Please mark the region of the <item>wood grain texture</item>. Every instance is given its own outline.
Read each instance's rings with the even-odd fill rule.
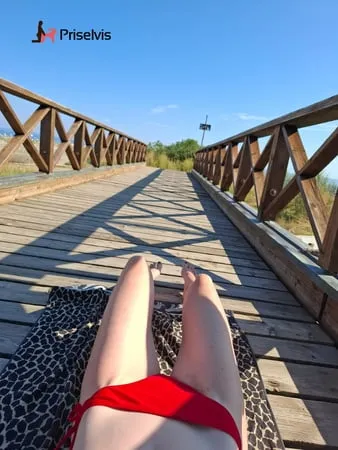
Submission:
[[[268,397],[278,423],[282,437],[289,445],[298,444],[306,446],[309,442],[313,445],[332,446],[329,448],[336,448],[338,436],[337,422],[338,412],[338,404],[318,401],[304,400],[294,398],[269,395]]]

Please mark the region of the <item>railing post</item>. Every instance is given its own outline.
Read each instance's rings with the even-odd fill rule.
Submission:
[[[85,166],[83,146],[85,133],[85,130],[83,121],[81,121],[81,125],[80,126],[76,132],[74,138],[74,153],[77,159],[80,169],[81,169]]]
[[[319,257],[319,261],[320,265],[329,271],[333,273],[338,273],[338,189],[337,189],[333,205],[328,223],[323,243],[323,249]]]
[[[55,111],[52,107],[41,121],[40,126],[40,154],[47,166],[47,173],[52,173],[54,168],[54,144],[55,122]],[[45,172],[44,168],[39,168],[39,171]]]
[[[267,219],[266,210],[267,207],[271,202],[282,190],[287,170],[289,159],[289,155],[284,135],[280,126],[275,131],[270,152],[269,163],[260,204],[258,210],[258,218],[263,221]]]

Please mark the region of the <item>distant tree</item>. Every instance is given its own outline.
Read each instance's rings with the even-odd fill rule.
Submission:
[[[158,140],[159,141],[150,142],[148,145],[147,149],[148,151],[152,151],[156,152],[161,153],[166,151],[166,147],[162,142]]]
[[[192,158],[197,150],[199,150],[200,147],[197,141],[192,139],[185,139],[169,145],[164,145],[161,141],[152,142],[148,144],[148,150],[153,151],[157,153],[165,153],[170,160],[175,161],[184,161],[185,159]]]

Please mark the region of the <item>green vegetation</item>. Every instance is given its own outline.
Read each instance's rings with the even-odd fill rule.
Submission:
[[[290,232],[296,235],[312,235],[313,233],[306,211],[304,203],[300,194],[299,194],[276,216],[276,222]],[[330,182],[324,174],[320,174],[315,178],[328,213],[330,213],[334,200],[337,187],[334,183]],[[252,188],[245,201],[245,202],[256,209],[256,200],[254,190]],[[291,180],[292,176],[291,174],[287,174],[285,184],[286,184]],[[232,188],[231,186],[230,192],[232,192]]]
[[[190,139],[186,139],[169,145],[165,145],[159,141],[153,142],[148,145],[146,162],[148,166],[157,167],[164,169],[170,169],[184,171],[188,172],[192,170],[193,166],[193,158],[195,153],[200,147],[196,140]]]
[[[13,163],[7,163],[0,167],[0,177],[5,176],[11,176],[29,173],[37,172],[38,170],[36,166],[34,165],[25,164]]]

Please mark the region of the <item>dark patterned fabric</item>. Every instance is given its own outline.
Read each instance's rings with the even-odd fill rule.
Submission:
[[[68,427],[67,417],[70,411],[79,398],[81,382],[90,353],[110,292],[106,288],[90,286],[83,288],[53,288],[50,293],[48,304],[45,310],[0,376],[0,448],[8,450],[33,450],[52,449]],[[233,341],[242,383],[248,423],[249,450],[284,449],[276,425],[253,354],[246,338],[241,332],[233,316],[228,311],[228,317],[232,332]],[[156,348],[162,373],[169,375],[175,361],[181,341],[182,334],[181,311],[182,306],[163,302],[156,302],[152,325]]]

